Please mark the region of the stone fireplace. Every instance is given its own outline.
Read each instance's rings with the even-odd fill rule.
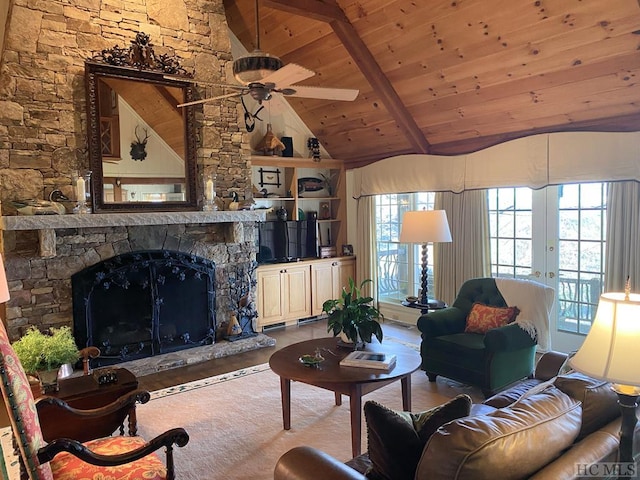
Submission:
[[[46,327],[73,324],[71,276],[84,269],[122,254],[143,250],[165,250],[199,256],[215,263],[215,334],[218,341],[235,307],[228,280],[255,258],[255,225],[265,217],[257,212],[220,212],[126,213],[21,217],[10,208],[12,200],[45,199],[56,189],[73,200],[72,172],[87,169],[87,113],[84,62],[102,50],[128,44],[140,31],[148,33],[158,55],[177,56],[184,67],[201,79],[226,83],[232,58],[223,0],[158,0],[143,2],[114,2],[106,0],[79,1],[19,2],[13,6],[6,28],[3,59],[0,72],[0,198],[2,202],[4,254],[11,292],[6,315],[10,338],[15,341],[29,326]],[[216,172],[216,191],[220,197],[251,192],[251,174],[249,136],[241,129],[242,119],[236,100],[202,106],[195,117],[197,174]],[[197,184],[198,194],[202,198],[202,185]],[[75,206],[72,202],[66,205],[69,212]]]
[[[202,338],[190,338],[187,342],[199,343],[210,334],[208,340],[223,343],[230,317],[238,309],[233,280],[248,270],[256,255],[256,224],[263,219],[264,213],[253,211],[222,212],[174,212],[4,217],[4,254],[11,295],[7,310],[8,335],[15,340],[31,325],[43,328],[65,325],[74,326],[74,304],[72,290],[72,277],[85,269],[91,269],[102,262],[114,261],[121,256],[126,259],[134,252],[154,250],[161,259],[166,251],[187,259],[195,258],[202,259],[203,275],[210,277],[215,297],[206,297],[199,306],[200,310],[208,312],[211,322]],[[167,337],[186,338],[176,325],[161,333],[159,329],[154,334]],[[164,345],[158,353],[178,350],[183,346],[173,341]],[[171,288],[161,294],[165,299],[173,293]],[[243,346],[233,347],[242,351]],[[146,315],[138,311],[139,316]]]

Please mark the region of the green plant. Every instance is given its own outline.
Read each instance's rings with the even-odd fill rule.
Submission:
[[[28,373],[34,373],[38,371],[58,369],[62,365],[66,363],[74,363],[79,357],[79,351],[76,345],[70,328],[64,325],[63,327],[50,329],[51,334],[44,334],[35,327],[31,327],[20,339],[13,343],[13,347],[24,369]]]
[[[349,278],[349,288],[343,288],[341,298],[324,301],[323,310],[328,316],[328,332],[332,331],[334,336],[338,336],[342,331],[349,340],[355,343],[361,340],[370,344],[374,335],[381,343],[383,338],[383,332],[379,322],[384,318],[380,311],[372,305],[373,297],[363,297],[361,292],[364,285],[372,281],[370,279],[364,280],[358,289],[353,279]]]

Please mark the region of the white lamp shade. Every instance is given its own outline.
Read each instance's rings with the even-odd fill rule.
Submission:
[[[4,268],[4,264],[2,255],[0,255],[0,303],[6,303],[10,298],[8,286],[5,269]]]
[[[445,210],[422,210],[406,212],[403,218],[399,242],[404,243],[452,242],[452,239]]]
[[[606,293],[601,295],[595,319],[587,336],[582,346],[569,362],[571,367],[591,377],[602,379],[618,384],[632,386],[640,386],[640,363],[638,359],[638,348],[640,344],[640,294],[630,294],[627,300],[624,293]]]

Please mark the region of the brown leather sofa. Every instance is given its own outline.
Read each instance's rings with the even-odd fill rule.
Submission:
[[[555,480],[580,478],[580,467],[602,462],[615,462],[617,457],[620,420],[616,394],[611,391],[610,385],[575,372],[568,372],[543,382],[544,374],[536,370],[538,378],[531,378],[472,407],[470,415],[443,425],[428,440],[420,458],[415,476],[416,480],[459,479],[551,479]],[[312,447],[302,446],[288,451],[279,460],[275,468],[274,480],[293,480],[316,479],[331,480],[366,479],[364,472],[368,462],[365,454],[345,464]],[[639,445],[640,437],[636,429],[635,445]]]

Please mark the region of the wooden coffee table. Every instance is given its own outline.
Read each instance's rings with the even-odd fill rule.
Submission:
[[[337,338],[329,337],[296,343],[279,350],[272,355],[269,361],[270,368],[280,376],[283,419],[284,430],[289,430],[291,425],[291,403],[290,384],[294,380],[335,392],[335,405],[342,405],[342,394],[350,396],[351,438],[353,457],[361,454],[361,434],[362,396],[398,380],[401,382],[403,408],[406,412],[411,410],[411,374],[420,367],[421,358],[418,352],[397,343],[389,342],[367,344],[365,350],[395,354],[397,358],[395,366],[389,371],[356,367],[340,367],[339,362],[351,351],[337,346]],[[318,369],[305,366],[299,361],[299,357],[305,354],[312,354],[319,348],[325,360]]]

